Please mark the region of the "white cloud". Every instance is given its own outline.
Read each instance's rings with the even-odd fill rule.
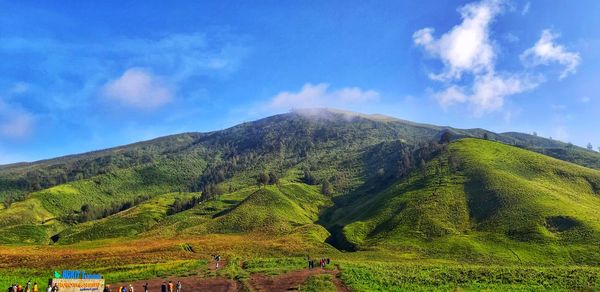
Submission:
[[[509,74],[506,76],[502,76],[497,74],[490,73],[483,75],[476,75],[472,84],[468,88],[451,85],[444,90],[433,95],[444,108],[459,103],[469,103],[475,115],[479,116],[485,113],[495,111],[501,109],[504,104],[504,97],[526,91],[536,87],[537,83],[526,77],[522,77]]]
[[[329,90],[329,84],[325,83],[316,84],[306,83],[299,92],[291,92],[287,91],[281,92],[272,98],[267,107],[273,109],[285,109],[319,107],[339,107],[354,104],[364,104],[362,103],[377,101],[380,97],[379,93],[373,90],[363,90],[357,87],[351,87],[339,89],[333,91]]]
[[[522,9],[521,13],[523,16],[527,14],[528,14],[531,4],[531,2],[527,1],[529,2],[526,2]]]
[[[550,30],[543,30],[542,34],[540,38],[533,47],[530,48],[523,52],[520,57],[524,64],[531,66],[548,65],[552,63],[559,63],[565,67],[560,76],[560,80],[564,78],[569,74],[575,73],[577,67],[580,63],[581,59],[578,53],[570,52],[566,50],[564,46],[555,43],[554,40],[560,36],[552,33]]]
[[[172,97],[171,91],[160,78],[145,70],[138,68],[131,68],[126,71],[118,79],[108,82],[103,88],[103,94],[109,98],[120,102],[125,105],[137,108],[151,110],[159,107],[171,101]]]
[[[591,101],[591,98],[587,96],[582,97],[580,100],[582,103],[587,103]]]
[[[426,28],[416,31],[413,35],[413,39],[416,45],[420,45],[432,56],[440,59],[444,65],[444,69],[442,73],[429,75],[433,79],[445,80],[460,79],[463,73],[476,73],[493,71],[494,61],[496,55],[491,41],[489,35],[489,25],[502,10],[502,6],[500,1],[490,0],[464,5],[459,11],[463,20],[461,24],[455,26],[448,32],[444,34],[437,40],[433,35],[434,30],[431,28]]]
[[[499,110],[503,105],[505,96],[513,95],[519,93],[529,90],[537,86],[537,83],[531,81],[527,78],[518,76],[511,74],[505,77],[490,73],[490,74],[475,77],[475,81],[472,88],[471,102],[475,107],[476,114],[482,114],[486,112]]]
[[[25,54],[32,57],[24,66],[30,66],[29,71],[52,72],[52,74],[35,74],[26,81],[30,83],[27,90],[32,101],[36,103],[36,108],[44,107],[56,111],[67,113],[71,116],[75,113],[87,114],[83,108],[92,105],[106,81],[117,77],[114,72],[122,72],[130,68],[147,68],[164,79],[169,84],[177,88],[178,96],[182,100],[192,97],[190,92],[198,90],[203,86],[197,79],[215,78],[220,79],[226,78],[240,67],[243,61],[251,50],[249,37],[232,33],[220,28],[215,27],[203,32],[192,32],[163,34],[159,33],[147,38],[136,38],[116,36],[103,40],[103,44],[93,41],[84,41],[61,38],[46,38],[0,35],[0,54]],[[3,76],[7,83],[15,84],[21,80],[13,76]],[[10,94],[8,90],[4,94]]]
[[[463,88],[453,85],[443,91],[435,93],[435,97],[442,106],[442,107],[446,108],[456,103],[462,103],[466,102],[469,98],[465,93]]]
[[[11,138],[23,138],[29,135],[34,125],[34,117],[28,112],[16,106],[5,103],[0,100],[0,136]]]
[[[433,37],[433,28],[426,28],[416,31],[413,35],[413,40],[415,44],[423,47],[427,53],[441,61],[444,67],[441,73],[428,75],[431,79],[443,82],[445,89],[433,94],[443,108],[445,108],[454,104],[468,103],[476,115],[499,110],[503,107],[505,97],[529,90],[537,86],[539,82],[524,74],[506,73],[499,73],[495,71],[495,66],[497,54],[490,36],[490,25],[503,10],[504,3],[499,0],[484,0],[480,2],[467,4],[459,9],[463,21],[437,39]],[[472,77],[466,81],[462,79],[466,73]]]

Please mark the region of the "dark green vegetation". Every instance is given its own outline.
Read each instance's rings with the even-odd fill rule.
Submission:
[[[598,285],[596,266],[600,265],[600,170],[599,153],[560,142],[520,133],[498,134],[479,129],[464,130],[414,123],[377,115],[365,115],[329,110],[306,110],[272,117],[216,132],[180,134],[107,150],[32,163],[0,166],[0,198],[6,203],[0,209],[0,243],[17,248],[21,246],[86,249],[110,246],[113,241],[162,240],[179,240],[171,252],[182,252],[186,261],[200,250],[194,239],[210,243],[213,250],[226,249],[239,265],[228,265],[220,274],[231,279],[246,278],[253,273],[278,273],[305,266],[302,258],[308,254],[326,254],[343,259],[342,276],[357,290],[366,290],[365,282],[385,290],[426,288],[443,284],[441,289],[453,287],[503,289],[593,287]],[[321,276],[309,280],[303,289],[323,289],[331,280]],[[261,251],[257,246],[240,248],[236,243],[259,241],[270,248]],[[251,255],[269,256],[297,256],[291,259],[252,260]],[[424,265],[407,265],[405,261],[416,261]],[[381,260],[399,262],[387,266]],[[432,263],[444,265],[438,269],[428,265]]]

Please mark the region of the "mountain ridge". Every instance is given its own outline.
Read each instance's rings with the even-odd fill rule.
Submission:
[[[308,153],[315,142],[324,145],[330,141],[354,144],[362,140],[367,141],[358,143],[357,147],[372,145],[385,141],[397,140],[401,143],[415,147],[440,140],[444,134],[449,135],[451,140],[467,137],[484,137],[528,149],[564,160],[600,170],[600,154],[570,145],[531,135],[511,132],[498,134],[480,128],[460,129],[417,123],[379,115],[368,115],[339,110],[323,109],[305,109],[268,117],[251,122],[242,123],[222,130],[203,133],[191,132],[171,135],[111,148],[28,163],[23,163],[0,166],[0,200],[8,196],[13,200],[20,200],[29,193],[57,185],[109,172],[113,170],[152,165],[156,162],[180,159],[184,156],[191,155],[192,159],[200,159],[210,164],[216,155],[250,152],[269,155],[276,151],[290,151],[300,154]]]
[[[0,164],[0,171],[12,168],[30,166],[35,164],[39,164],[78,157],[87,155],[102,154],[105,152],[121,150],[132,147],[155,143],[166,139],[170,139],[185,136],[204,136],[232,129],[247,124],[260,123],[258,122],[280,116],[286,116],[292,114],[299,114],[308,117],[318,117],[325,113],[342,115],[351,118],[355,117],[369,119],[376,121],[388,121],[397,122],[410,125],[441,130],[449,129],[447,130],[468,131],[486,133],[497,135],[517,136],[524,140],[523,137],[531,138],[551,144],[555,147],[568,145],[568,143],[560,141],[532,135],[520,132],[512,131],[497,133],[481,128],[471,128],[461,129],[448,126],[442,126],[425,123],[415,122],[381,114],[364,114],[351,111],[328,108],[311,108],[307,109],[300,109],[294,110],[288,113],[278,114],[271,116],[248,122],[244,122],[224,129],[205,132],[186,132],[171,134],[154,138],[116,146],[84,152],[70,154],[33,161],[26,161],[4,164]],[[573,145],[571,146],[583,150],[588,150],[579,146]]]

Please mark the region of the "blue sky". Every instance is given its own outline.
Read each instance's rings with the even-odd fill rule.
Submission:
[[[369,113],[382,113],[409,120],[465,128],[480,127],[500,132],[507,131],[536,132],[540,135],[584,146],[589,142],[600,147],[600,1],[591,1],[486,1],[167,1],[0,1],[0,164],[40,159],[104,148],[186,131],[210,131],[302,107],[333,107]]]

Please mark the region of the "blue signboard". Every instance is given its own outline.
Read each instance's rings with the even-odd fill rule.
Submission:
[[[62,274],[58,272],[55,272],[55,278],[70,279],[102,279],[102,276],[99,274],[89,274],[84,271],[76,270],[64,270],[63,269]]]

